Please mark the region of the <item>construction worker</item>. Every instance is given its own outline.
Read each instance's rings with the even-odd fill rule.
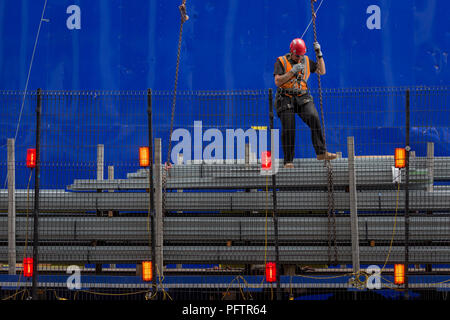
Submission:
[[[307,83],[310,74],[315,72],[322,76],[326,73],[325,64],[319,43],[315,42],[314,47],[318,58],[318,62],[312,61],[306,54],[306,45],[302,39],[296,38],[290,44],[290,53],[283,56],[278,57],[274,67],[274,78],[277,88],[275,105],[278,117],[280,118],[282,126],[281,142],[284,153],[284,168],[294,168],[293,162],[295,149],[295,136],[296,132],[295,117],[296,114],[308,125],[311,130],[312,143],[318,160],[332,160],[336,158],[336,154],[327,152],[318,113],[315,107],[312,96],[309,93]]]

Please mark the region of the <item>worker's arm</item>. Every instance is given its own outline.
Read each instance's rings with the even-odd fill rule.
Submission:
[[[294,77],[294,73],[293,73],[290,71],[282,75],[275,75],[275,83],[277,87],[280,87],[285,83]]]
[[[292,69],[288,72],[285,73],[281,75],[276,74],[275,77],[275,83],[277,87],[280,87],[285,83],[297,75],[299,71],[303,68],[303,64],[298,63],[298,64],[293,65]]]
[[[323,57],[323,55],[321,51],[321,47],[319,43],[318,42],[314,42],[314,49],[316,53],[317,60],[317,66],[316,73],[320,75],[324,75],[326,72],[325,63]]]
[[[318,59],[316,73],[320,75],[322,75],[326,74],[325,62],[324,61],[323,57],[322,57]]]

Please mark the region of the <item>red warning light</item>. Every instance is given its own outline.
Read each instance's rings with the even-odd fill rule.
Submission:
[[[142,277],[143,281],[151,281],[152,279],[153,272],[152,267],[152,262],[150,261],[143,261],[142,264]]]
[[[405,148],[396,148],[395,151],[395,167],[398,168],[405,168],[406,164],[406,152]]]
[[[262,168],[264,170],[271,170],[272,165],[271,152],[269,151],[264,151],[261,156]]]
[[[35,168],[36,166],[36,149],[28,149],[27,152],[26,162],[26,166],[29,168]]]
[[[394,267],[394,283],[397,284],[404,284],[405,280],[405,268],[404,264],[395,264]]]
[[[33,258],[24,258],[23,261],[23,273],[25,277],[32,277],[33,275]]]
[[[267,283],[268,282],[275,282],[276,280],[276,264],[273,262],[267,262],[266,265],[265,274]]]
[[[150,160],[149,152],[149,148],[147,147],[140,147],[139,150],[139,159],[140,165],[141,167],[145,167],[149,166]]]

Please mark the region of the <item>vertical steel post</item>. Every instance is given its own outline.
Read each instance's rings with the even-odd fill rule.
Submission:
[[[427,145],[427,161],[426,165],[427,169],[427,180],[428,178],[427,185],[427,192],[431,192],[433,191],[434,177],[434,143],[432,142],[428,142]]]
[[[108,180],[113,181],[114,179],[114,166],[108,166]],[[116,211],[110,210],[108,213],[108,217],[114,217],[115,213],[114,212]],[[112,264],[114,263],[110,264],[110,269],[114,269],[116,268],[116,264]],[[111,189],[107,191],[113,193],[114,191],[115,190]]]
[[[97,153],[96,166],[97,170],[96,174],[96,178],[99,182],[104,180],[104,145],[102,144],[98,144],[97,147]],[[101,274],[103,264],[101,263],[96,263],[95,266],[96,274]],[[104,211],[100,210],[97,209],[97,216],[101,216],[100,217],[104,215]],[[97,189],[97,193],[101,193],[103,189]],[[97,241],[94,242],[97,243]]]
[[[427,161],[426,165],[427,171],[427,192],[433,192],[434,187],[434,143],[432,142],[428,142],[427,145]],[[432,264],[430,263],[425,265],[425,268],[426,272],[432,272]],[[432,215],[432,210],[428,210],[430,211],[427,211],[427,215]],[[431,245],[431,241],[427,243]]]
[[[155,234],[154,217],[155,213],[154,192],[153,166],[153,142],[152,119],[152,93],[151,89],[147,89],[147,107],[148,123],[149,163],[149,198],[150,204],[149,208],[150,212],[149,211],[151,230],[150,229],[151,236],[150,240],[151,244],[151,258],[153,265],[154,265],[156,260],[155,239]],[[156,271],[154,267],[152,269],[152,282],[153,288],[156,288]]]
[[[281,271],[280,265],[279,254],[278,231],[278,223],[277,208],[276,185],[276,177],[275,172],[272,176],[272,186],[273,208],[273,218],[274,236],[275,252],[276,274],[276,294],[277,300],[281,300],[280,275],[280,269]],[[271,153],[275,154],[273,150],[274,146],[274,142],[272,138],[272,132],[274,128],[274,123],[273,100],[273,90],[269,88],[269,112],[271,135]],[[272,159],[272,166],[274,164],[277,159]]]
[[[349,184],[350,204],[351,226],[352,257],[353,271],[356,275],[360,269],[359,242],[358,223],[357,202],[356,181],[355,158],[354,137],[347,137],[348,159]]]
[[[9,270],[8,274],[12,275],[16,275],[16,210],[15,187],[15,139],[8,139],[7,144],[7,165],[8,171],[7,175],[8,179],[8,262]]]
[[[100,181],[104,180],[104,145],[102,144],[98,144],[97,147],[97,180],[101,180]]]
[[[114,166],[108,166],[108,180],[113,181],[114,179]],[[107,191],[109,192],[114,192],[114,189],[110,189],[110,190]]]
[[[39,196],[40,174],[40,141],[41,119],[41,114],[42,92],[40,88],[38,88],[36,98],[37,98],[36,115],[36,156],[35,179],[34,208],[34,220],[33,224],[34,228],[33,233],[33,264],[32,287],[32,300],[38,300],[37,288],[38,284],[38,275],[39,271],[38,268],[39,256],[38,252],[39,244]]]
[[[408,269],[409,261],[409,163],[410,141],[410,90],[407,88],[406,93],[405,113],[406,117],[405,139],[406,159],[406,167],[405,196],[405,264],[405,299],[409,299],[408,289],[409,287],[409,267]]]
[[[157,270],[156,271],[158,277],[163,277],[163,220],[162,197],[162,156],[161,139],[157,138],[155,141],[155,198],[154,197],[155,204],[155,208],[153,224],[153,230],[152,234],[154,234],[154,246],[152,243],[152,247],[155,251],[155,259],[154,265]]]

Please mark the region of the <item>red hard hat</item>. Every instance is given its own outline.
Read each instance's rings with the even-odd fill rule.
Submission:
[[[299,38],[293,39],[290,45],[290,53],[292,53],[298,55],[304,55],[306,52],[306,46],[303,40]]]

